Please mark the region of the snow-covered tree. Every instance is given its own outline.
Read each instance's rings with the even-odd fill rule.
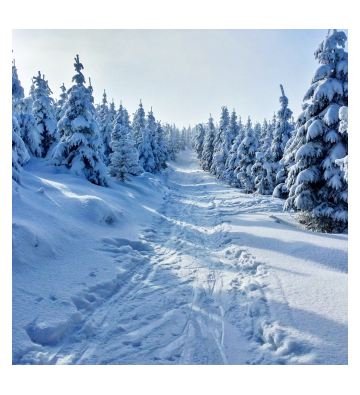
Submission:
[[[279,100],[281,105],[281,109],[277,112],[277,120],[272,143],[271,145],[271,149],[273,156],[274,162],[279,162],[282,157],[284,152],[285,146],[290,137],[292,130],[289,121],[293,112],[288,108],[288,99],[285,95],[282,85],[280,85],[282,95]]]
[[[20,99],[24,98],[24,90],[22,86],[18,77],[17,69],[15,64],[15,60],[13,60],[12,71],[12,100],[13,112]]]
[[[238,125],[239,129],[238,130],[238,135],[240,136],[241,140],[242,141],[244,137],[244,124],[243,126],[241,116],[239,116],[239,120]]]
[[[56,121],[58,122],[61,118],[62,116],[61,112],[64,105],[68,98],[68,96],[65,85],[64,84],[60,87],[61,91],[60,98],[56,103],[55,110]]]
[[[261,139],[261,132],[262,128],[260,123],[259,122],[255,122],[254,129],[253,127],[254,133],[254,135],[257,141],[259,142]]]
[[[254,164],[251,169],[251,173],[254,178],[254,185],[257,193],[263,195],[271,195],[274,189],[275,184],[276,180],[276,176],[278,169],[277,163],[267,162],[265,156],[263,152],[256,152],[256,160]]]
[[[68,167],[71,173],[84,177],[91,182],[97,185],[106,186],[106,168],[99,155],[102,145],[98,124],[94,118],[96,110],[91,102],[91,94],[88,89],[84,86],[85,80],[84,76],[81,71],[84,67],[79,61],[79,56],[76,55],[74,67],[77,73],[72,79],[76,84],[71,87],[68,92],[69,97],[64,106],[64,115],[58,123],[58,128],[62,136],[59,142],[52,153],[52,160],[55,165],[64,165]]]
[[[13,113],[12,118],[12,178],[15,182],[20,183],[20,177],[21,167],[26,164],[29,159],[29,155],[27,151],[24,143],[21,137],[21,133],[17,118],[15,115],[19,115],[15,112],[19,102],[24,98],[24,91],[18,78],[17,70],[15,65],[15,61],[13,61],[12,72],[12,109]]]
[[[42,78],[39,70],[37,77],[33,77],[33,82],[35,86],[33,94],[34,98],[33,107],[33,115],[36,121],[39,132],[41,136],[41,148],[42,156],[45,157],[53,143],[59,140],[59,135],[57,131],[57,125],[53,107],[54,100],[50,96],[52,93],[44,76]]]
[[[231,115],[229,123],[225,131],[224,136],[224,141],[223,146],[224,156],[227,158],[229,152],[236,138],[239,133],[239,126],[237,123],[237,117],[236,113],[234,109]]]
[[[245,124],[245,136],[243,140],[238,148],[237,153],[238,159],[238,165],[235,171],[237,179],[240,181],[241,185],[244,189],[244,193],[249,193],[253,192],[255,187],[254,182],[254,178],[251,172],[252,167],[255,162],[255,158],[257,150],[258,143],[254,135],[254,130],[253,132],[251,121],[249,116],[246,126]]]
[[[40,157],[42,153],[41,143],[42,137],[39,132],[38,126],[36,121],[32,114],[32,110],[33,102],[31,97],[26,97],[18,101],[17,108],[18,113],[14,114],[17,119],[20,130],[20,134],[27,148],[31,154],[37,157]]]
[[[140,102],[139,107],[137,110],[134,115],[132,125],[134,137],[136,145],[137,148],[140,142],[139,140],[143,133],[143,129],[145,129],[146,125],[145,112],[142,104],[140,99]]]
[[[29,158],[30,159],[24,143],[20,135],[20,128],[17,121],[16,117],[12,115],[12,179],[18,183],[20,183],[20,177],[21,167],[28,162]]]
[[[338,232],[344,230],[347,226],[347,198],[342,192],[345,187],[341,169],[336,165],[336,160],[346,157],[348,151],[347,136],[339,131],[340,122],[339,117],[339,108],[348,105],[348,54],[344,50],[346,39],[346,34],[335,29],[322,41],[315,52],[315,57],[321,65],[314,74],[311,86],[305,95],[304,101],[312,101],[300,115],[297,123],[298,127],[296,136],[292,145],[295,152],[295,164],[290,167],[286,185],[289,191],[289,195],[284,208],[301,212],[300,220],[309,228],[313,230],[329,232]]]
[[[264,117],[263,125],[262,123],[261,128],[259,142],[259,148],[258,146],[259,152],[265,152],[268,147],[266,147],[267,138],[268,132],[268,126],[269,126],[267,121]]]
[[[164,132],[164,136],[166,144],[166,148],[168,157],[170,160],[175,160],[175,149],[173,141],[173,128],[170,124],[166,123],[163,126]]]
[[[145,127],[141,130],[141,134],[138,139],[139,145],[138,144],[139,158],[139,162],[144,171],[152,173],[155,171],[155,162],[153,153],[152,149],[151,140],[152,138],[149,129]]]
[[[196,133],[194,139],[194,148],[197,154],[198,159],[200,159],[202,155],[203,149],[204,140],[206,131],[204,125],[200,123],[201,124],[196,125]]]
[[[233,144],[228,155],[227,160],[225,165],[225,169],[223,175],[223,179],[229,183],[231,185],[235,187],[239,187],[240,185],[239,181],[236,176],[235,170],[238,166],[239,159],[237,153],[237,151],[244,137],[242,133],[239,133],[235,139]]]
[[[339,129],[339,133],[348,136],[348,107],[346,106],[342,106],[339,110],[339,116],[340,122]],[[343,178],[346,182],[347,185],[348,181],[348,156],[347,154],[344,158],[335,160],[335,162],[340,168],[343,172]],[[347,201],[347,197],[343,199]],[[347,186],[346,188],[346,195],[347,193]]]
[[[113,152],[109,155],[110,163],[108,167],[108,171],[109,175],[125,182],[126,174],[139,175],[143,170],[139,164],[139,155],[134,142],[132,130],[130,123],[129,116],[125,108],[120,105],[120,109],[117,113],[117,117],[114,122],[114,127],[111,136],[111,147]]]
[[[200,163],[204,171],[210,171],[211,165],[213,160],[214,144],[215,136],[216,132],[215,127],[213,121],[213,119],[210,113],[210,118],[209,118],[206,130],[203,147],[202,155]]]
[[[150,139],[151,149],[153,154],[154,162],[154,171],[160,171],[160,148],[158,144],[157,126],[154,115],[153,114],[152,108],[151,106],[151,110],[148,114],[146,121],[146,127],[149,133]]]
[[[156,170],[160,171],[162,169],[166,169],[167,167],[167,163],[166,163],[168,159],[167,146],[166,141],[164,135],[164,131],[161,125],[161,122],[157,122],[156,127],[157,144],[159,148],[158,155],[158,162],[159,168]]]
[[[116,117],[116,112],[114,100],[112,98],[112,102],[109,105],[109,119],[112,124],[115,121]]]
[[[225,165],[228,153],[231,147],[231,144],[229,148],[227,144],[231,142],[229,138],[229,142],[226,137],[226,132],[230,121],[228,109],[226,106],[222,107],[222,111],[219,128],[216,135],[214,142],[214,148],[213,159],[210,171],[217,177],[215,178],[221,178],[225,169]]]
[[[110,134],[112,131],[112,127],[113,127],[111,119],[111,114],[110,114],[107,102],[107,96],[105,90],[104,90],[102,102],[99,113],[100,127],[100,135],[102,139],[103,145],[103,161],[107,166],[109,162],[109,156],[112,151],[110,144],[111,142],[111,138]]]

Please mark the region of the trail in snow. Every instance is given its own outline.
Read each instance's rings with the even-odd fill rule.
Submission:
[[[268,216],[281,210],[282,202],[270,197],[255,197],[241,194],[239,190],[231,189],[199,169],[194,153],[186,151],[172,164],[173,170],[168,172],[168,184],[170,192],[159,212],[154,211],[154,222],[141,233],[141,241],[133,242],[120,238],[102,238],[94,248],[103,252],[119,263],[119,274],[116,281],[99,285],[88,289],[73,301],[84,319],[72,333],[56,345],[44,345],[44,363],[61,364],[224,364],[347,363],[347,278],[346,237],[314,234],[281,224]],[[101,302],[94,306],[92,302],[102,296]],[[314,300],[314,293],[318,292],[318,300]],[[331,300],[330,292],[336,293]]]

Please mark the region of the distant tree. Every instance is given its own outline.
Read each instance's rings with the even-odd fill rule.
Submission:
[[[57,123],[61,118],[62,116],[61,112],[64,105],[68,98],[67,92],[65,87],[64,82],[63,84],[60,88],[62,92],[60,95],[60,99],[57,102],[55,108],[55,113]]]
[[[128,114],[125,108],[124,109],[121,104],[119,111],[117,113],[117,117],[114,122],[114,127],[111,136],[111,147],[113,152],[109,155],[110,163],[108,167],[108,171],[109,175],[116,178],[121,181],[125,181],[126,177],[126,174],[139,175],[143,170],[139,164],[139,155],[134,142],[132,130],[130,123]]]
[[[282,95],[279,100],[282,108],[278,112],[277,117],[276,128],[274,134],[273,141],[271,145],[271,150],[273,154],[274,162],[279,162],[283,156],[285,146],[291,135],[292,130],[289,121],[292,115],[292,111],[288,107],[288,99],[285,95],[282,85],[280,85]]]
[[[111,139],[110,133],[112,132],[112,127],[113,127],[111,119],[111,115],[107,103],[107,96],[105,90],[104,90],[102,102],[99,112],[100,126],[100,135],[102,139],[103,147],[103,160],[106,165],[110,164],[109,163],[109,155],[111,154],[112,150],[110,145]]]
[[[36,121],[39,132],[41,136],[41,148],[42,156],[45,157],[53,143],[57,142],[59,139],[59,135],[57,131],[57,124],[53,108],[54,100],[50,96],[52,93],[48,85],[48,81],[45,80],[44,75],[42,78],[39,70],[37,77],[33,77],[33,80],[35,87],[33,94],[34,98],[33,107],[33,115]]]
[[[239,147],[237,151],[238,161],[238,166],[235,170],[236,175],[237,173],[237,178],[240,182],[243,188],[245,193],[249,193],[253,192],[255,188],[254,181],[254,177],[251,172],[252,167],[255,162],[255,157],[257,150],[258,143],[255,137],[250,118],[249,116],[247,123],[245,127],[245,136]]]
[[[161,122],[157,122],[156,126],[156,130],[157,142],[159,149],[158,158],[158,162],[159,168],[156,170],[160,171],[162,169],[166,169],[167,167],[167,163],[168,157],[166,139],[165,141],[164,131],[161,125]]]
[[[226,106],[222,107],[222,112],[220,120],[219,128],[216,134],[214,141],[214,150],[212,163],[210,171],[217,177],[215,178],[221,178],[225,169],[225,165],[228,153],[227,149],[230,138],[227,142],[226,132],[230,121],[229,114],[228,110]]]
[[[213,160],[214,144],[216,130],[213,121],[213,119],[210,113],[210,118],[209,118],[206,130],[204,142],[202,155],[200,163],[204,171],[210,171],[211,165]]]
[[[202,155],[204,142],[205,134],[205,129],[204,125],[200,123],[201,124],[196,125],[196,131],[194,144],[194,148],[197,154],[198,159],[200,159]]]
[[[140,99],[139,109],[135,112],[132,125],[136,147],[138,147],[140,143],[140,137],[141,137],[146,126],[145,113],[143,106]]]

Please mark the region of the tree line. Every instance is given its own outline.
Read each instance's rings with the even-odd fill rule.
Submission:
[[[230,115],[226,106],[222,107],[219,127],[215,126],[211,114],[207,123],[196,125],[196,132],[192,142],[202,168],[236,188],[241,188],[244,193],[254,193],[262,195],[268,195],[285,200],[284,209],[299,212],[299,219],[308,229],[326,232],[342,232],[348,227],[348,54],[344,49],[347,38],[345,34],[334,29],[328,31],[328,35],[317,48],[314,54],[320,65],[314,74],[310,86],[303,99],[302,111],[294,123],[285,90],[281,84],[280,109],[270,122],[265,119],[262,126],[258,123],[253,127],[250,117],[243,126],[240,116],[238,122],[235,110]]]

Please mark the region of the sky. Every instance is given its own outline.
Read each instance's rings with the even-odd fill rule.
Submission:
[[[20,81],[27,95],[31,84],[31,79],[40,70],[48,81],[55,99],[61,94],[60,86],[64,83],[67,89],[72,85],[71,79],[75,72],[73,65],[75,55],[79,54],[81,62],[84,66],[83,73],[86,79],[90,77],[94,91],[95,103],[100,103],[104,89],[110,102],[113,98],[117,109],[121,100],[131,115],[135,112],[141,99],[146,113],[152,107],[157,120],[173,123],[180,127],[207,122],[210,112],[215,121],[219,120],[222,106],[227,106],[230,112],[234,109],[245,121],[249,115],[252,120],[262,123],[264,118],[270,119],[279,108],[280,84],[282,84],[295,118],[301,111],[302,99],[318,66],[313,54],[316,48],[326,36],[327,29],[277,30],[226,30],[222,29],[206,30],[55,30],[12,30],[12,47]]]

